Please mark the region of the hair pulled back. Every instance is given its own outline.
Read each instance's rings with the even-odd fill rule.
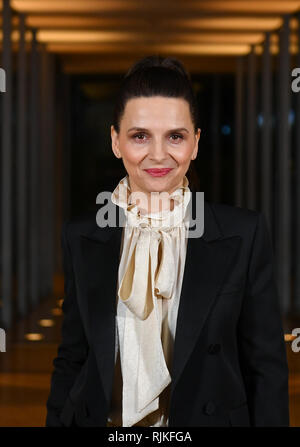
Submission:
[[[176,58],[164,57],[157,55],[152,55],[144,58],[138,61],[128,70],[123,79],[116,100],[113,118],[113,124],[115,129],[119,134],[120,128],[120,123],[128,100],[134,98],[159,96],[185,99],[189,104],[192,121],[196,132],[199,126],[198,119],[198,111],[197,102],[193,90],[189,73],[186,70],[181,62]]]

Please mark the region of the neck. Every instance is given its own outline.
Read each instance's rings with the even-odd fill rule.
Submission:
[[[174,207],[174,200],[169,198],[169,195],[181,186],[183,185],[183,180],[176,188],[175,187],[171,193],[165,194],[157,192],[153,193],[145,191],[142,191],[142,194],[138,194],[140,191],[135,190],[135,188],[130,186],[129,179],[128,180],[130,191],[128,194],[128,199],[131,191],[132,194],[131,199],[131,203],[136,204],[138,209],[142,214],[159,213],[163,211],[173,211]]]
[[[147,209],[147,204],[141,204],[137,205],[138,209],[140,210],[141,214],[158,213],[168,210],[168,211],[172,211],[174,208],[174,200],[172,199],[168,200],[168,199],[164,200],[157,198],[152,199],[152,204],[151,201],[151,197],[149,197],[149,199],[147,203],[149,203],[149,207]]]

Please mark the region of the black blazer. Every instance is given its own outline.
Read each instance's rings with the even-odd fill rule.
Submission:
[[[169,419],[169,426],[289,426],[288,368],[282,323],[274,274],[274,265],[271,241],[264,215],[259,212],[232,206],[204,201],[204,234],[199,238],[189,238],[177,322],[173,361]],[[77,218],[63,224],[62,233],[63,260],[65,279],[65,297],[63,303],[62,339],[53,366],[50,393],[47,402],[46,426],[71,426],[75,418],[78,426],[106,426],[110,403],[114,373],[116,292],[122,226],[98,228],[94,214],[91,218]],[[196,202],[192,191],[192,204]]]

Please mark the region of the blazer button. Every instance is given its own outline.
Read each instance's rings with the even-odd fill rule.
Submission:
[[[215,409],[215,405],[212,401],[208,401],[205,405],[203,409],[204,413],[208,415],[210,415],[214,413]]]
[[[219,352],[221,348],[220,344],[211,344],[210,346],[209,344],[208,350],[209,354],[215,354]]]

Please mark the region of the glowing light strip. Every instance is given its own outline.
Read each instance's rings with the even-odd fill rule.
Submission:
[[[195,12],[199,11],[214,12],[233,12],[237,13],[242,12],[247,13],[277,13],[282,14],[296,11],[300,6],[300,1],[292,0],[279,0],[239,1],[235,0],[231,1],[227,0],[209,0],[183,2],[171,3],[169,1],[163,2],[152,1],[150,2],[143,2],[131,0],[124,1],[120,0],[59,0],[11,0],[12,7],[19,11],[36,13],[41,12],[72,12],[81,13],[86,12],[90,13],[99,12],[114,11],[123,12],[127,11],[129,12],[160,11],[169,7],[176,12],[185,11]]]
[[[229,45],[219,44],[161,44],[159,45],[152,45],[140,47],[126,48],[126,53],[131,54],[140,51],[154,52],[156,51],[177,54],[179,53],[189,55],[240,55],[247,54],[250,50],[250,45],[244,44]],[[110,53],[113,51],[123,53],[125,52],[125,48],[120,49],[117,45],[114,48],[110,45],[101,45],[93,44],[95,45],[79,44],[73,45],[49,43],[47,46],[48,51],[58,53],[97,53],[101,54]]]

